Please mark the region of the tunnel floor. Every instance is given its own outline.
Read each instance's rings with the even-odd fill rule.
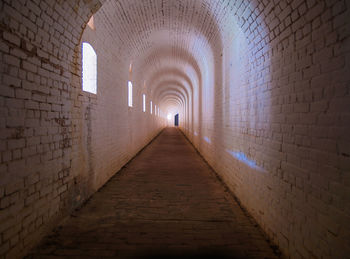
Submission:
[[[84,206],[58,227],[47,237],[43,240],[42,244],[30,253],[26,258],[188,258],[278,258],[263,236],[260,231],[245,214],[224,186],[217,178],[215,174],[177,128],[166,128],[155,140],[142,151],[89,200]]]

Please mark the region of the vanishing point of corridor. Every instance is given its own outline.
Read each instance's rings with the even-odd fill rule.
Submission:
[[[21,259],[25,257],[108,257],[201,256],[250,258],[283,257],[290,259],[349,259],[350,248],[350,0],[27,0],[0,0],[0,259]]]
[[[117,174],[79,210],[55,230],[53,234],[46,238],[41,246],[27,258],[91,258],[117,257],[150,258],[156,257],[163,258],[173,258],[178,256],[182,258],[204,258],[208,257],[217,258],[273,258],[277,257],[259,230],[244,213],[224,186],[218,179],[213,171],[196,152],[196,151],[177,128],[165,128],[160,135]]]

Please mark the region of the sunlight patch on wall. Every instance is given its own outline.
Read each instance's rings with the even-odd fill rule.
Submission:
[[[257,165],[255,161],[251,159],[248,158],[244,152],[233,151],[231,150],[226,150],[230,155],[246,165],[253,169],[257,170],[261,172],[265,172],[265,170]]]
[[[206,141],[206,142],[210,144],[211,143],[211,139],[210,141],[209,137],[206,136],[202,138]]]

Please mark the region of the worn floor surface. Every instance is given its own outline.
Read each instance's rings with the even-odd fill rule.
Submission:
[[[167,128],[145,149],[117,174],[78,211],[68,220],[43,241],[41,245],[30,254],[27,258],[184,258],[277,258],[259,231],[244,214],[240,208],[213,172],[184,137],[181,132],[174,128]]]

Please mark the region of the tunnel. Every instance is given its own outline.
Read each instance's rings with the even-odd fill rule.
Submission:
[[[0,258],[123,257],[117,252],[133,243],[132,251],[138,251],[139,240],[147,240],[149,247],[164,244],[159,250],[146,254],[132,254],[137,258],[204,258],[348,258],[350,253],[350,8],[347,0],[38,0],[0,1],[0,114]],[[127,235],[138,232],[129,241],[113,246],[99,244],[108,237],[115,242],[117,233]],[[88,222],[99,209],[93,206],[104,206],[105,213],[95,217],[97,226]],[[88,233],[97,233],[87,246],[83,235],[77,236],[73,233]],[[127,227],[130,222],[136,222],[147,211],[148,221]],[[80,251],[69,238],[74,236],[81,246]],[[128,210],[137,199],[134,211]],[[167,202],[176,197],[176,205]],[[93,242],[100,246],[92,251]],[[153,239],[144,238],[151,232]]]

